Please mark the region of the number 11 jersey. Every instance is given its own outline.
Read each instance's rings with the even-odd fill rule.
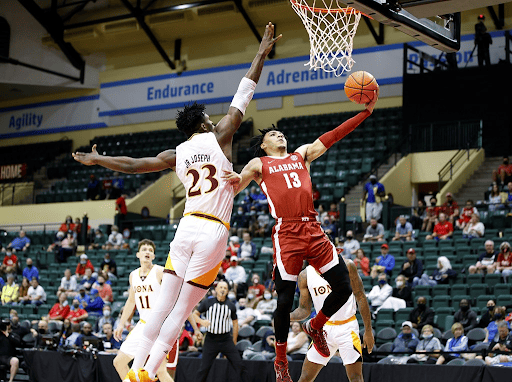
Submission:
[[[284,157],[265,156],[260,158],[262,162],[262,181],[260,186],[267,198],[271,215],[276,219],[280,218],[287,219],[316,216],[317,214],[314,208],[312,193],[312,184],[310,175],[304,160],[300,154],[296,153],[291,153]]]
[[[161,266],[155,264],[146,276],[140,276],[141,268],[139,268],[131,272],[131,286],[133,289],[135,297],[135,303],[141,320],[146,321],[151,310],[151,308],[155,306],[159,295],[161,286],[157,278],[157,268]]]

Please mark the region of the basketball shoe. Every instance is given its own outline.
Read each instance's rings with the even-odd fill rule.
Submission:
[[[325,338],[326,334],[324,330],[316,330],[311,327],[311,319],[303,324],[303,328],[304,332],[310,336],[313,340],[314,346],[318,353],[324,357],[330,357],[330,352]]]
[[[153,382],[157,381],[157,378],[153,379],[149,378],[148,372],[147,371],[143,369],[139,369],[136,374],[131,368],[127,376],[128,377],[130,382]]]
[[[283,361],[278,361],[277,358],[274,362],[274,367],[276,375],[276,382],[293,382],[289,374],[288,365],[288,364],[287,360]]]

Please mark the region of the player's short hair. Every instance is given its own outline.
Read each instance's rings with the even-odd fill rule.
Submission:
[[[140,251],[140,248],[144,245],[150,245],[153,249],[155,253],[156,250],[156,246],[154,242],[152,240],[148,239],[142,239],[138,244],[138,251]]]
[[[177,128],[187,136],[187,138],[191,136],[198,131],[200,124],[204,121],[205,111],[205,105],[194,102],[193,104],[185,105],[183,110],[178,111],[176,118],[176,122]]]
[[[271,131],[275,131],[280,132],[284,134],[282,131],[273,124],[272,123],[272,128],[260,129],[259,130],[260,134],[262,135],[254,136],[251,140],[251,147],[254,151],[254,157],[260,157],[265,156],[267,155],[264,150],[260,147],[263,142],[264,138],[264,137],[267,133]],[[285,137],[286,139],[286,134]]]

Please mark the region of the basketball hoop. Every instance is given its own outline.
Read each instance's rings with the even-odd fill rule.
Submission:
[[[353,41],[362,13],[354,8],[340,6],[338,0],[290,0],[292,7],[301,19],[308,33],[310,42],[310,61],[304,65],[309,65],[310,69],[321,69],[327,72],[333,72],[336,77],[340,76],[346,71],[350,71],[355,62],[352,57]]]

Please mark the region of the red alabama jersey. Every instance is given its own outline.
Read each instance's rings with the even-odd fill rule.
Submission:
[[[260,158],[262,162],[262,181],[260,185],[262,190],[267,197],[271,215],[275,218],[295,218],[317,216],[313,204],[311,176],[301,155],[297,153],[292,153],[284,157],[265,156]]]

